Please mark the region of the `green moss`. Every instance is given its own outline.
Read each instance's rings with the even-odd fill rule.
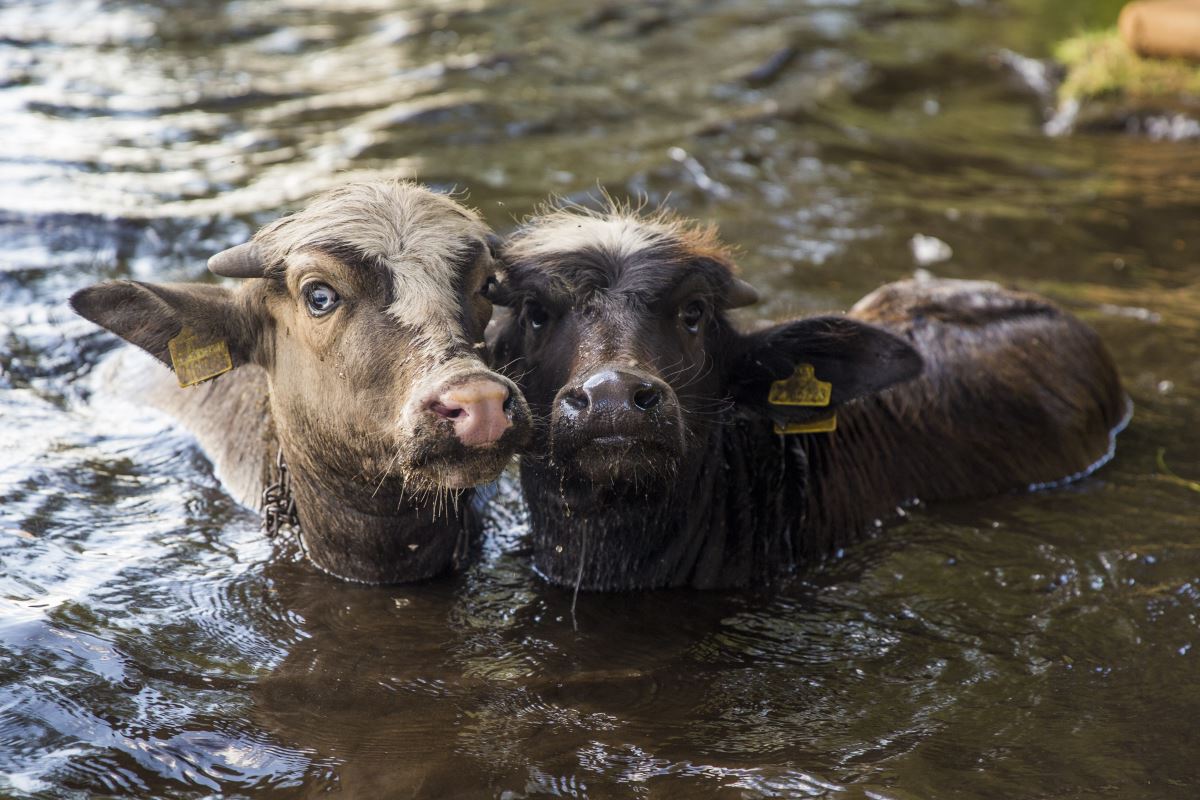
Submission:
[[[1165,98],[1187,102],[1200,102],[1200,67],[1185,60],[1142,58],[1125,46],[1115,29],[1080,35],[1064,41],[1055,50],[1056,59],[1067,67],[1067,74],[1058,91],[1059,102],[1074,100],[1084,102],[1093,99],[1124,99],[1142,101]]]

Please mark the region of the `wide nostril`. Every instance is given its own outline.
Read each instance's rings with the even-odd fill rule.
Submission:
[[[662,396],[661,392],[655,387],[650,384],[643,384],[634,391],[632,399],[635,406],[642,411],[648,411],[654,408],[661,402]]]
[[[469,447],[484,447],[496,443],[512,425],[514,420],[505,412],[514,394],[512,388],[498,381],[483,377],[456,381],[436,395],[425,399],[423,410],[432,414],[440,421],[448,421],[446,433],[451,433],[463,444]]]
[[[439,417],[449,419],[456,419],[460,417],[465,413],[462,407],[455,405],[448,405],[439,401],[434,401],[429,405],[429,409]]]
[[[570,389],[564,393],[562,401],[575,410],[580,411],[586,409],[590,403],[587,395],[582,389]]]

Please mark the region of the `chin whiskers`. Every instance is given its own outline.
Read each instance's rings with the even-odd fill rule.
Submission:
[[[401,453],[398,448],[388,463],[381,471],[378,477],[378,482],[372,492],[372,498],[376,496],[391,473],[391,471],[400,457]]]

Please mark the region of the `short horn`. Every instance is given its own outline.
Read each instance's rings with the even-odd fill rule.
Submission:
[[[225,250],[210,257],[207,263],[210,271],[221,276],[235,278],[259,278],[263,276],[265,267],[260,258],[255,244],[251,241]]]
[[[503,241],[501,237],[494,233],[490,232],[486,236],[486,241],[492,258],[498,261],[502,259],[503,245]]]
[[[737,308],[752,305],[759,301],[759,292],[747,282],[739,278],[732,278],[730,287],[725,294],[725,308]]]

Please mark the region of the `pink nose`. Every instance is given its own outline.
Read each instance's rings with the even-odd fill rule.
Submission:
[[[428,408],[439,417],[452,420],[456,437],[464,444],[473,447],[480,447],[494,443],[512,425],[505,408],[512,394],[507,386],[490,379],[474,379],[441,393],[429,402]]]

